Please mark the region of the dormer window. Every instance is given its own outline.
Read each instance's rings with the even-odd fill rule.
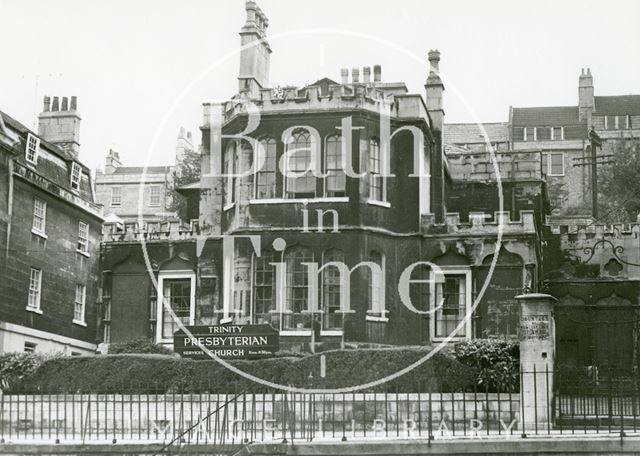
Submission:
[[[81,173],[81,169],[79,164],[75,162],[72,162],[72,167],[70,179],[71,188],[75,190],[79,190],[80,188]]]
[[[551,139],[556,141],[560,140],[564,140],[564,131],[563,127],[552,127],[551,131],[552,137]]]
[[[40,144],[40,139],[30,133],[29,133],[27,137],[25,156],[27,162],[31,163],[35,165],[37,162],[38,152]]]

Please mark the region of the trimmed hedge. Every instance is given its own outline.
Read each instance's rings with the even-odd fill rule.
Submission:
[[[455,345],[453,355],[461,364],[477,370],[477,385],[482,391],[497,392],[519,392],[519,345],[517,341],[501,339],[473,339]]]
[[[91,357],[76,357],[48,360],[20,384],[20,392],[67,393],[104,393],[108,392],[137,393],[153,392],[158,393],[182,392],[189,393],[230,393],[243,391],[262,392],[273,392],[273,390],[236,374],[214,360],[199,361],[159,355],[106,355]],[[276,358],[253,361],[233,361],[232,365],[259,378],[282,385],[323,389],[348,387],[374,381],[399,371],[420,359],[428,353],[426,347],[404,348],[394,349],[335,350],[299,358]],[[426,362],[396,380],[366,390],[407,392],[426,391],[458,391],[474,384],[476,377],[475,370],[461,364],[449,355],[437,353]],[[326,378],[320,377],[320,356],[326,356]]]
[[[13,353],[5,353],[0,356],[0,390],[7,391],[13,389],[22,382],[24,378],[34,373],[46,359],[51,358],[51,356],[47,357],[41,354],[35,353],[15,352]]]
[[[161,345],[153,343],[146,339],[140,339],[131,341],[109,344],[109,354],[158,354],[171,355],[175,353],[170,349]]]

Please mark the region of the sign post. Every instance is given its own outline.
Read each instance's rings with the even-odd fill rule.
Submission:
[[[203,326],[186,326],[187,333],[179,329],[174,335],[174,351],[178,353],[183,357],[193,359],[211,359],[210,353],[222,359],[256,359],[269,357],[279,350],[279,332],[269,325],[262,324],[260,325],[225,325]]]

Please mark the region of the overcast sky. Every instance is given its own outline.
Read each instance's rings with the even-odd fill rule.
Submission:
[[[581,67],[591,67],[596,95],[640,93],[640,2],[632,0],[584,1],[517,1],[321,0],[257,0],[270,21],[271,85],[302,85],[327,76],[340,81],[340,67],[360,67],[381,64],[383,82],[405,81],[411,93],[423,93],[427,75],[426,56],[430,48],[442,51],[441,71],[446,81],[445,106],[446,122],[507,121],[509,106],[577,105],[577,83]],[[81,118],[81,160],[94,169],[102,164],[109,147],[118,150],[126,165],[144,164],[151,149],[150,164],[172,164],[178,128],[182,125],[193,131],[198,142],[202,100],[230,98],[237,88],[239,30],[244,22],[244,0],[40,0],[0,0],[0,109],[32,127],[45,95],[77,96]],[[157,148],[150,148],[157,135]]]

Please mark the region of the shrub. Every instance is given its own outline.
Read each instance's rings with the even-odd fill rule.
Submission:
[[[146,339],[140,339],[131,341],[109,344],[109,354],[156,354],[171,355],[175,353],[170,349],[161,345],[156,344]]]
[[[476,369],[477,373],[477,386],[483,391],[498,392],[517,392],[519,388],[519,347],[518,342],[504,339],[473,339],[455,345],[453,353],[455,358],[466,366]]]
[[[14,352],[16,353],[7,353],[0,355],[0,388],[3,391],[11,391],[26,377],[34,373],[37,369],[48,357],[37,353]]]
[[[88,392],[100,393],[105,392],[140,393],[145,392],[230,393],[243,391],[262,392],[275,392],[268,387],[258,384],[235,373],[213,360],[197,361],[170,356],[129,354],[57,359],[47,361],[22,383],[24,392]],[[261,379],[282,385],[322,389],[349,387],[374,381],[398,371],[421,359],[428,352],[424,348],[349,350],[336,350],[298,358],[274,358],[252,361],[232,361],[232,365]],[[475,370],[463,365],[448,355],[437,353],[427,361],[396,380],[367,390],[408,392],[423,391],[452,391],[471,386],[476,376]],[[326,356],[326,377],[320,377],[320,356]]]

